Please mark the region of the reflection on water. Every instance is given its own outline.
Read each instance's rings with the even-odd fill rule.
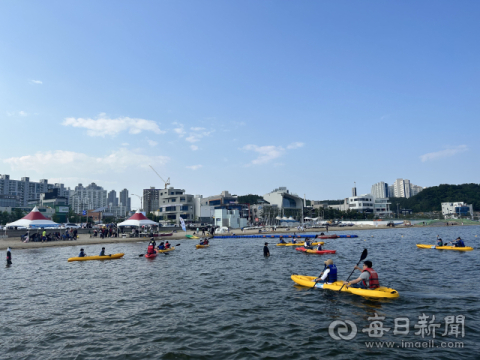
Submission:
[[[337,254],[328,256],[334,260],[339,270],[339,278],[345,279],[357,262],[363,249],[367,248],[382,285],[396,289],[401,294],[399,299],[369,299],[346,293],[317,289],[310,290],[293,283],[289,276],[294,273],[317,276],[322,270],[326,256],[304,254],[289,247],[270,246],[271,258],[263,258],[263,239],[235,239],[213,240],[210,248],[196,250],[193,241],[180,241],[175,251],[149,259],[137,255],[145,253],[147,242],[106,245],[108,253],[125,252],[124,259],[67,263],[66,259],[77,254],[80,247],[33,249],[13,252],[14,265],[2,271],[0,346],[2,359],[36,358],[60,358],[64,359],[103,358],[155,359],[198,358],[244,359],[259,358],[305,359],[327,357],[350,359],[353,352],[373,358],[411,358],[428,357],[439,359],[458,357],[475,359],[479,349],[479,289],[470,285],[478,279],[478,250],[464,253],[416,248],[415,243],[434,243],[437,234],[448,241],[461,235],[469,246],[478,247],[477,237],[480,227],[463,227],[376,230],[358,232],[359,238],[327,240],[326,248],[337,249]],[[413,348],[366,349],[365,341],[423,341],[414,328],[423,312],[443,325],[445,316],[465,315],[465,338],[438,336],[439,340],[464,341],[465,349]],[[406,335],[395,335],[390,330],[380,339],[372,339],[363,330],[375,315],[385,317],[385,326],[393,329],[395,317],[409,317],[411,331]],[[328,333],[329,324],[335,321],[349,320],[356,324],[359,333],[351,340],[333,340]],[[98,253],[101,246],[86,246],[86,253]],[[358,277],[358,270],[351,279]]]

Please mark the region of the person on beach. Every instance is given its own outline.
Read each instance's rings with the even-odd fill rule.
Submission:
[[[46,231],[45,229],[42,233],[42,243],[47,241],[46,232]]]
[[[463,240],[459,237],[453,242],[452,241],[452,246],[457,247],[465,247],[465,244]]]
[[[9,246],[7,249],[6,259],[7,265],[8,266],[12,265],[12,260],[11,249]]]
[[[328,259],[328,260],[324,262],[325,265],[323,270],[317,279],[313,280],[317,283],[317,282],[324,283],[332,283],[336,281],[337,281],[337,268],[332,259]]]
[[[269,257],[270,255],[269,249],[268,246],[268,242],[265,242],[264,248],[263,249],[264,257]]]
[[[359,284],[353,287],[365,289],[374,289],[380,287],[378,276],[376,272],[372,267],[372,261],[366,260],[363,265],[363,269],[362,269],[356,265],[354,269],[361,271],[361,274],[358,279],[343,283],[348,287],[352,285]]]
[[[105,253],[105,247],[102,247],[102,249],[99,255],[100,256],[106,256]]]
[[[86,255],[83,248],[82,249],[81,247],[80,252],[78,256],[79,257],[85,257]]]

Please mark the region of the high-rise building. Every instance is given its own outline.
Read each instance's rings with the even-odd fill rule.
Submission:
[[[372,185],[371,192],[371,194],[376,198],[388,198],[389,196],[389,188],[388,184],[382,181]]]
[[[394,192],[393,196],[396,197],[400,197],[409,198],[417,194],[424,189],[420,186],[415,185],[410,182],[410,180],[406,179],[402,179],[400,178],[395,181],[393,185],[394,187]]]
[[[118,199],[116,195],[116,191],[114,190],[110,190],[112,191],[108,192],[107,200],[107,204],[110,205],[114,206],[118,206]]]
[[[59,188],[59,196],[68,196],[68,189],[65,188],[63,184],[55,183],[57,184],[49,184],[47,179],[42,179],[38,182],[34,182],[30,181],[29,177],[22,177],[21,180],[12,180],[9,175],[0,175],[0,195],[9,195],[17,197],[18,201],[16,206],[27,206],[29,201],[40,201],[40,194],[47,193],[49,189]]]
[[[78,214],[85,210],[92,210],[107,206],[107,191],[102,188],[94,183],[92,183],[86,187],[81,184],[75,187],[75,189],[70,197],[69,205],[74,212]]]
[[[129,197],[129,193],[127,189],[123,189],[119,194],[119,202],[121,205],[126,207],[127,212],[130,212],[131,210],[131,198]]]

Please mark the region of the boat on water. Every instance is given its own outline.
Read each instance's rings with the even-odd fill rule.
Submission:
[[[109,260],[122,258],[124,255],[124,253],[116,253],[118,254],[114,254],[102,256],[96,255],[97,256],[92,256],[76,257],[68,258],[68,262],[79,261],[99,260]]]

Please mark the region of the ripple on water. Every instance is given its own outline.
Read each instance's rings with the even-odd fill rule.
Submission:
[[[175,252],[149,260],[137,255],[144,252],[146,243],[108,244],[106,249],[127,254],[123,259],[113,261],[68,263],[65,259],[78,252],[79,247],[51,248],[14,251],[14,266],[3,271],[2,278],[5,291],[1,296],[0,331],[2,359],[97,359],[213,359],[316,359],[327,357],[338,359],[351,359],[354,353],[356,357],[408,359],[424,357],[443,359],[456,357],[475,359],[479,351],[480,320],[478,287],[471,285],[476,282],[480,260],[476,250],[466,253],[416,248],[415,243],[433,243],[438,233],[444,239],[455,239],[460,233],[470,246],[478,247],[476,235],[480,226],[446,228],[395,229],[358,232],[362,239],[340,239],[327,241],[327,247],[337,249],[337,254],[329,255],[338,265],[340,278],[346,278],[365,246],[383,284],[399,291],[401,298],[381,300],[366,299],[348,294],[315,289],[310,290],[294,284],[289,277],[292,273],[318,275],[327,257],[303,254],[290,248],[270,246],[271,257],[265,260],[262,255],[263,239],[238,239],[212,240],[211,248],[196,250],[192,241],[183,241]],[[464,341],[465,349],[366,348],[365,342],[375,340],[362,331],[376,313],[385,317],[385,326],[393,328],[395,317],[408,317],[410,321],[410,334],[400,336],[387,332],[381,341],[422,341],[421,336],[415,334],[418,317],[424,313],[443,325],[446,315],[466,315],[465,338],[437,335],[439,341]],[[357,324],[358,334],[350,341],[335,341],[329,336],[328,327],[333,320],[351,320]],[[87,253],[94,253],[101,249],[97,246],[86,246]]]

